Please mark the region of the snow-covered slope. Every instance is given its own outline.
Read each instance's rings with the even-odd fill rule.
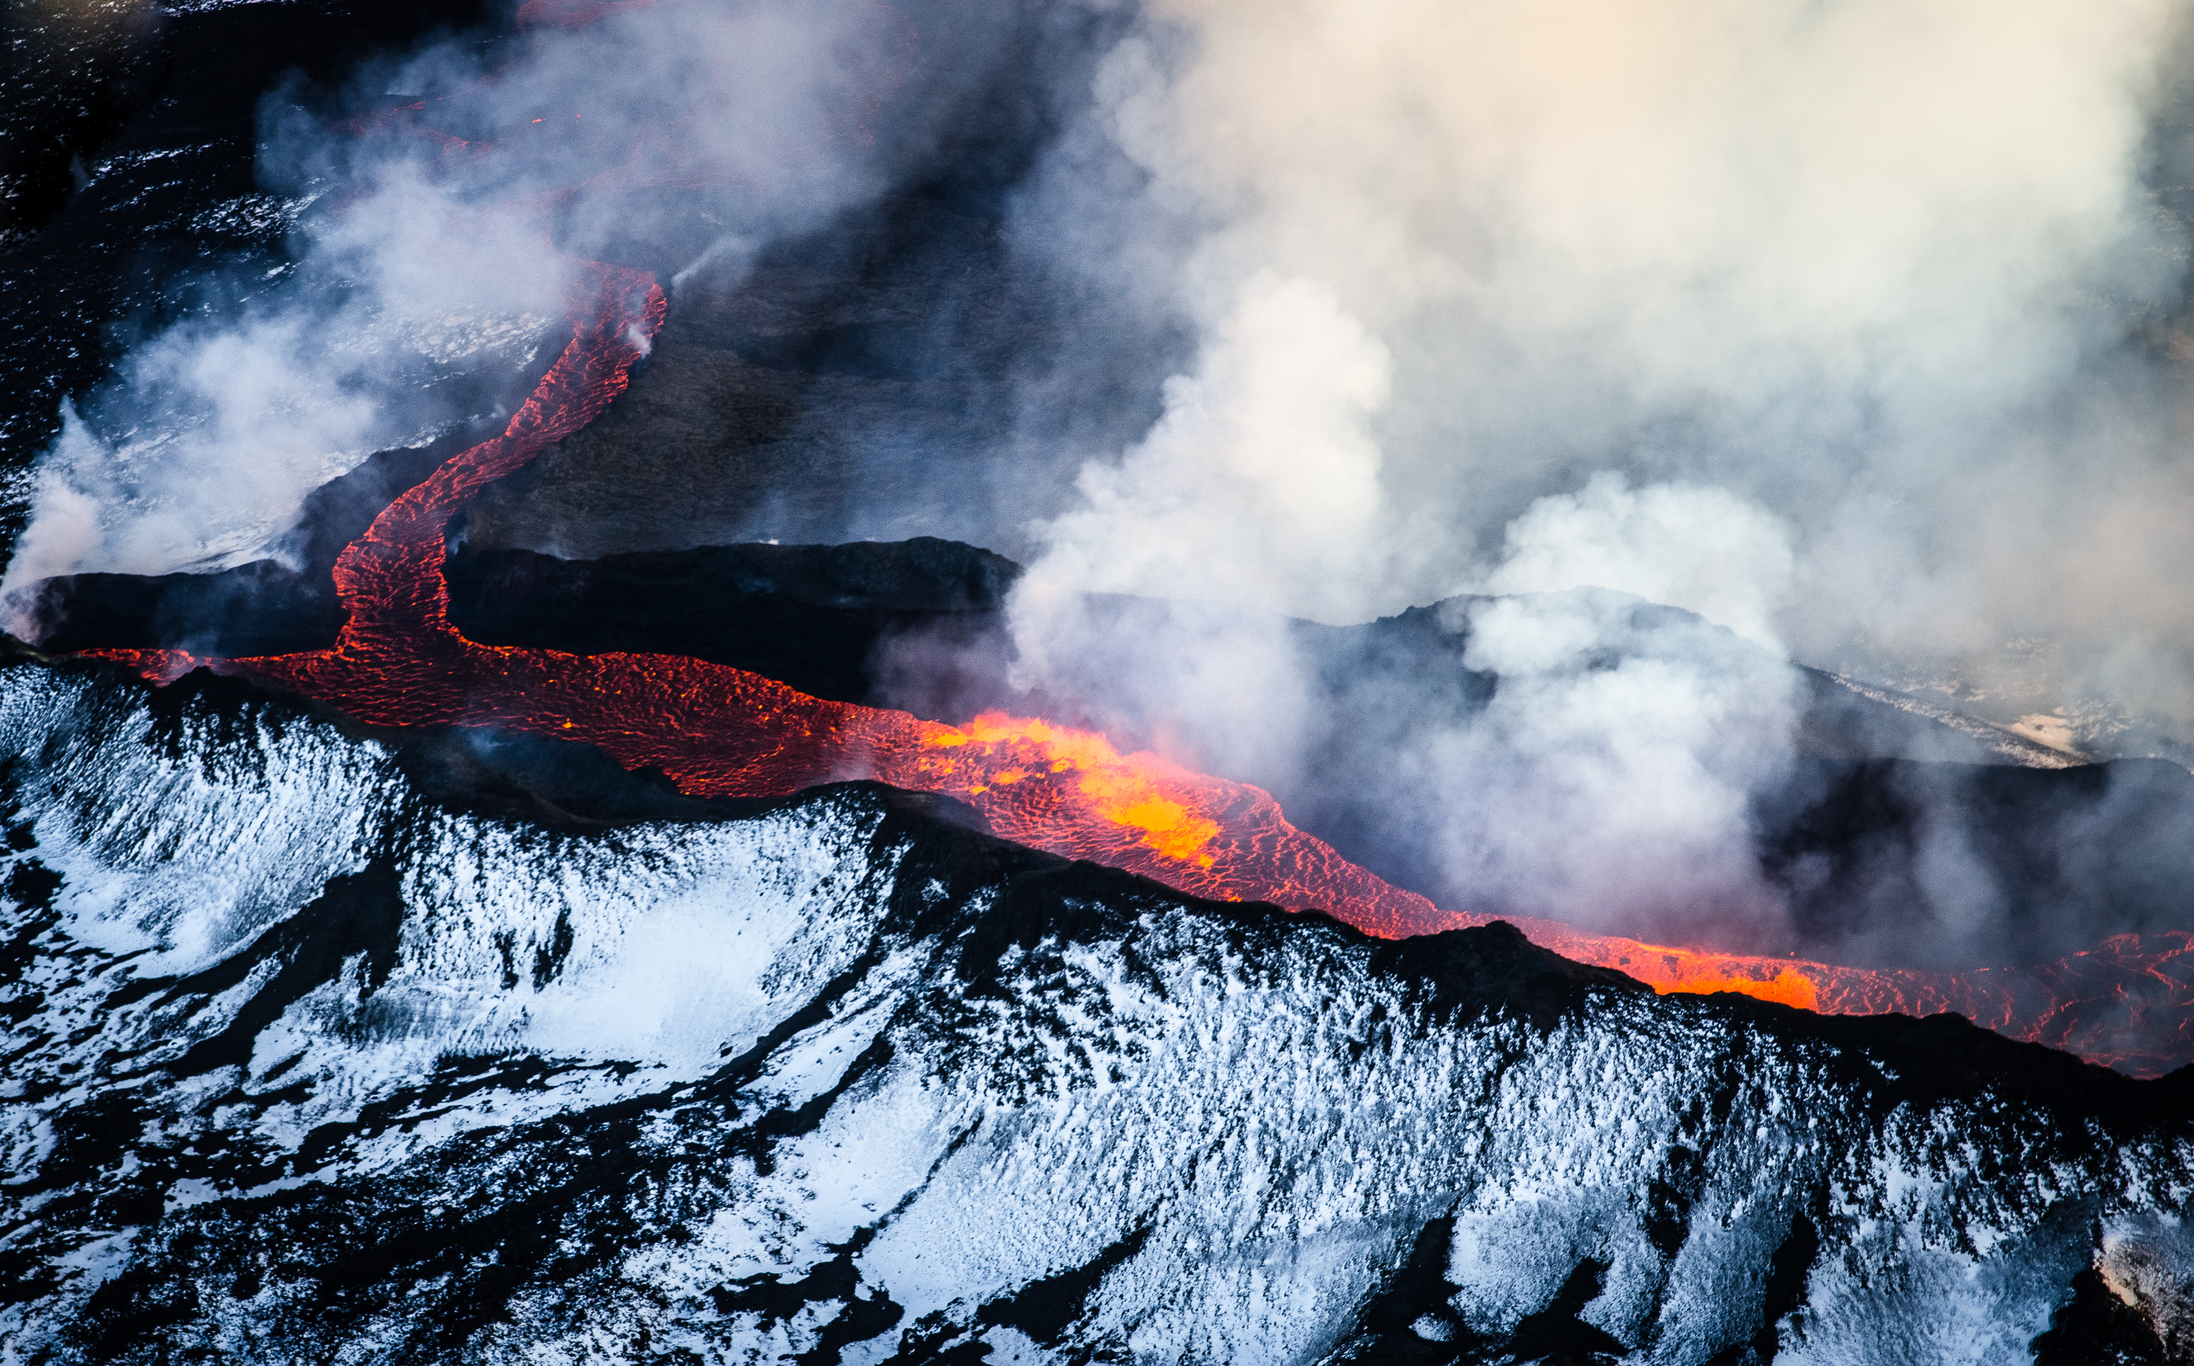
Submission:
[[[1504,926],[1383,945],[1323,919],[1195,902],[1127,876],[1002,845],[929,804],[868,785],[719,810],[644,791],[662,819],[614,825],[532,795],[551,823],[480,813],[515,800],[489,760],[420,757],[221,685],[156,693],[95,669],[0,669],[0,754],[6,755],[5,1179],[0,1198],[0,1351],[6,1361],[1477,1361],[1617,1358],[1664,1362],[2021,1362],[2061,1310],[2053,1344],[2090,1319],[2156,1356],[2194,1261],[2180,1221],[2194,1184],[2194,1097],[2181,1077],[2141,1084],[1953,1021],[1828,1020],[1736,998],[1668,998],[1533,948]],[[438,778],[474,762],[465,802]]]

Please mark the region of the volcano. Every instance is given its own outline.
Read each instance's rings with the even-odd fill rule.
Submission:
[[[17,586],[0,687],[6,936],[0,1340],[12,1361],[1358,1361],[2182,1361],[2194,1347],[2186,1218],[2194,1155],[2194,776],[2167,759],[2091,757],[1900,691],[1792,663],[1692,613],[1619,594],[1456,595],[1346,627],[1237,606],[1090,593],[1074,600],[1094,666],[1031,685],[1012,618],[1023,566],[979,542],[962,484],[1000,480],[1017,357],[1061,347],[1080,304],[998,246],[1006,206],[1056,128],[1002,76],[887,189],[712,276],[719,210],[771,188],[678,160],[711,126],[688,109],[633,144],[479,115],[551,35],[597,33],[694,0],[531,1],[450,94],[371,100],[330,135],[458,178],[541,154],[560,174],[482,212],[536,214],[568,295],[562,324],[527,323],[528,366],[451,364],[426,383],[457,419],[321,482],[261,556],[147,572],[71,571]],[[1789,694],[1788,750],[1745,795],[1746,865],[1789,908],[1787,944],[1709,931],[1675,943],[1539,913],[1442,860],[1421,757],[1531,682],[1485,663],[1487,622],[1550,603],[1595,625],[1576,674],[1709,660],[1720,686]],[[151,18],[94,71],[108,113],[55,124],[100,170],[27,222],[8,269],[104,313],[156,133],[183,135],[147,92],[239,24],[274,55],[230,75],[255,96],[292,46],[332,70],[356,58],[309,24],[202,5]],[[1289,763],[1222,747],[1133,687],[1183,623],[1283,648],[1308,696]],[[954,14],[866,4],[848,30],[851,70],[793,142],[814,159],[888,142],[922,51],[955,49]],[[11,441],[69,440],[55,397],[89,370],[9,353],[38,384]],[[171,214],[144,287],[175,308],[157,252],[209,253]],[[1113,436],[1150,425],[1147,394],[1090,420]],[[879,500],[921,534],[858,540]],[[390,17],[389,41],[474,13]],[[614,213],[690,194],[678,213]]]

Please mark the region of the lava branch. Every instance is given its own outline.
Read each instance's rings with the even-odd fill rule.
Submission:
[[[458,455],[389,506],[337,560],[334,582],[348,617],[332,649],[287,655],[214,660],[178,651],[95,651],[165,683],[199,666],[309,695],[369,724],[392,727],[478,726],[578,740],[598,746],[628,768],[657,767],[688,793],[703,796],[777,796],[829,781],[865,778],[959,797],[978,807],[1001,835],[1038,848],[1127,868],[1200,896],[1322,907],[1375,933],[1398,935],[1484,918],[1444,916],[1422,897],[1393,888],[1286,823],[1272,797],[1258,789],[1190,773],[1147,755],[1121,755],[1100,735],[994,714],[957,728],[898,712],[816,699],[753,673],[686,657],[623,653],[589,656],[485,645],[464,638],[450,622],[443,567],[446,524],[483,484],[519,469],[552,442],[579,430],[619,393],[665,315],[665,295],[645,272],[595,264],[597,305],[576,321],[573,338],[504,432]]]

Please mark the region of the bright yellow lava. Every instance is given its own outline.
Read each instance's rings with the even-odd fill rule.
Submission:
[[[965,760],[970,774],[964,790],[975,793],[1025,780],[1034,771],[1077,774],[1077,789],[1095,811],[1112,822],[1141,832],[1142,844],[1165,857],[1209,868],[1215,859],[1203,851],[1220,831],[1217,822],[1167,794],[1164,783],[1168,766],[1150,754],[1121,755],[1103,735],[1055,726],[1042,720],[986,712],[961,728],[940,726],[921,740],[925,748],[956,749],[978,744],[996,752],[983,757],[999,765],[994,769],[982,759]]]

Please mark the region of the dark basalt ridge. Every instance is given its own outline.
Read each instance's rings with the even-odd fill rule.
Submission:
[[[274,560],[261,560],[216,573],[178,573],[158,576],[88,573],[43,579],[10,595],[39,625],[40,647],[58,655],[97,649],[178,649],[228,658],[318,650],[332,645],[345,617],[331,584],[323,585]]]
[[[1021,570],[1009,560],[978,548],[932,537],[901,542],[798,546],[756,544],[619,555],[579,563],[521,550],[460,548],[445,565],[453,624],[469,638],[488,644],[552,648],[582,654],[624,651],[685,655],[757,672],[819,698],[885,706],[892,680],[884,676],[878,650],[888,641],[919,635],[934,647],[928,657],[945,676],[925,676],[921,684],[941,694],[972,674],[1001,668],[1010,653],[1002,616],[1005,597]]]
[[[2194,775],[2164,760],[2126,760],[2046,770],[1997,762],[1975,737],[1885,704],[1812,669],[1802,670],[1796,756],[1775,782],[1752,793],[1753,844],[1764,876],[1786,896],[1798,953],[1864,966],[1946,969],[2052,961],[2118,933],[2194,929]],[[587,654],[618,650],[691,656],[757,672],[815,696],[962,723],[982,710],[1012,710],[1105,730],[1125,747],[1148,742],[1136,703],[1017,692],[1007,679],[1014,652],[1003,604],[1020,571],[1011,561],[973,546],[930,538],[833,546],[756,544],[628,554],[584,562],[472,543],[460,517],[445,570],[456,628],[479,642]],[[1316,686],[1299,772],[1227,772],[1272,790],[1294,822],[1381,876],[1445,905],[1484,904],[1481,889],[1455,884],[1428,813],[1395,780],[1395,757],[1425,750],[1426,735],[1467,723],[1494,699],[1502,680],[1465,664],[1471,630],[1462,599],[1347,628],[1272,619]],[[379,505],[429,472],[458,438],[429,449],[385,454],[316,492],[290,543],[304,574],[268,560],[217,575],[81,575],[24,589],[52,627],[39,645],[50,652],[117,646],[164,646],[234,656],[331,645],[341,618],[326,571]],[[1123,674],[1135,670],[1138,642],[1166,639],[1168,603],[1097,596],[1088,609],[1110,635]],[[1640,603],[1632,609],[1642,639],[1671,628],[1712,631],[1686,612]]]

